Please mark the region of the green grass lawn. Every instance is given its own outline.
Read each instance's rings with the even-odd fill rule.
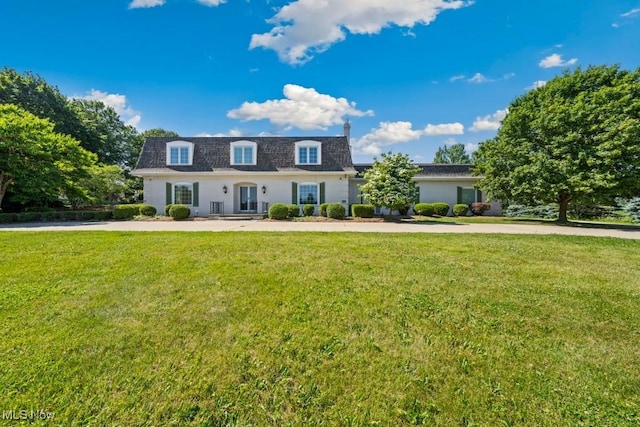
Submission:
[[[294,233],[234,233],[0,232],[0,410],[43,410],[54,413],[56,418],[41,425],[412,425],[634,426],[640,424],[640,242],[634,240],[557,236]]]

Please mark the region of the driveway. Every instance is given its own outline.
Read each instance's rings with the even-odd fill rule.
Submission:
[[[469,224],[369,222],[338,221],[324,222],[306,222],[239,220],[203,220],[201,221],[138,221],[80,222],[0,224],[0,231],[170,231],[185,231],[189,232],[202,231],[218,232],[233,231],[311,232],[346,232],[391,233],[488,233],[509,234],[570,235],[612,237],[631,239],[640,239],[640,230],[570,227],[563,227],[552,225],[507,224]]]

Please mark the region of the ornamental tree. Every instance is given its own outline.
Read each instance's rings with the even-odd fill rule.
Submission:
[[[592,66],[584,70],[578,68],[571,73],[566,71],[542,87],[532,90],[513,101],[496,137],[481,144],[477,158],[479,162],[474,172],[483,175],[477,185],[488,193],[490,198],[521,204],[538,204],[557,203],[559,207],[559,222],[566,222],[569,202],[612,200],[616,196],[632,196],[640,190],[640,68],[633,72],[620,70],[618,66]]]
[[[414,202],[417,195],[416,185],[413,181],[414,176],[420,171],[420,167],[414,164],[407,155],[399,153],[394,155],[390,152],[381,154],[381,161],[374,157],[374,164],[364,173],[365,185],[359,185],[361,197],[365,198],[368,202],[377,207],[387,207],[391,211],[403,208]]]

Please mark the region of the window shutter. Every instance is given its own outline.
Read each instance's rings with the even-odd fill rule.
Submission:
[[[172,204],[172,184],[168,182],[166,184],[166,205]]]
[[[292,204],[298,204],[297,197],[298,190],[297,189],[297,184],[296,182],[292,182]]]
[[[319,187],[319,202],[320,204],[325,203],[325,182],[320,182]]]
[[[482,202],[482,194],[481,190],[477,189],[477,197],[476,201],[478,202]]]
[[[419,203],[420,201],[420,186],[416,185],[415,188],[416,188],[416,192],[415,203]]]
[[[198,207],[199,205],[199,184],[198,182],[194,182],[193,185],[193,195],[192,206],[194,207]]]
[[[462,187],[457,187],[457,203],[460,204],[462,200]]]

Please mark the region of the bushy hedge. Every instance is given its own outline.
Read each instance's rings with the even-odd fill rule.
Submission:
[[[303,215],[306,216],[313,216],[315,211],[315,205],[310,204],[306,204],[302,206]]]
[[[327,208],[329,204],[330,203],[321,203],[319,206],[319,215],[325,217],[327,217]]]
[[[373,218],[374,214],[374,206],[370,204],[353,204],[351,208],[351,212],[353,217],[366,218]]]
[[[180,220],[188,218],[191,212],[188,206],[181,204],[176,204],[172,205],[169,211],[169,216],[176,220]]]
[[[415,213],[415,214],[425,216],[433,216],[435,212],[433,205],[430,203],[418,203],[414,205],[413,209]]]
[[[282,220],[287,219],[289,215],[289,210],[287,205],[279,203],[273,203],[269,208],[269,219]]]
[[[25,222],[30,222],[41,221],[45,222],[54,221],[68,221],[93,220],[102,221],[112,219],[112,211],[50,211],[48,210],[44,212],[35,212],[9,213],[0,213],[0,223]]]
[[[327,216],[328,218],[337,219],[342,219],[346,216],[346,211],[343,205],[339,203],[329,203],[326,210]]]
[[[165,216],[169,216],[169,212],[171,208],[174,205],[172,204],[167,204],[164,209]]]
[[[300,210],[297,204],[289,204],[288,206],[287,204],[288,212],[288,217],[291,218],[299,217],[300,215]]]
[[[478,216],[483,215],[485,211],[489,210],[491,207],[489,203],[479,202],[473,202],[470,207],[473,214],[474,215]]]
[[[455,216],[466,216],[469,209],[468,205],[464,204],[455,204],[452,209]]]
[[[113,218],[117,220],[131,219],[132,218],[140,213],[140,209],[139,205],[135,204],[129,205],[116,205],[113,212]]]
[[[508,217],[542,218],[549,219],[553,219],[558,217],[559,209],[557,204],[550,204],[548,205],[535,206],[515,205],[511,205],[504,211],[504,215]]]
[[[450,207],[448,203],[442,202],[435,202],[437,203],[432,203],[432,204],[434,211],[434,215],[441,216],[447,216],[449,212]]]
[[[148,216],[155,216],[157,212],[157,210],[154,206],[147,204],[140,204],[139,207],[139,212],[141,215]]]

